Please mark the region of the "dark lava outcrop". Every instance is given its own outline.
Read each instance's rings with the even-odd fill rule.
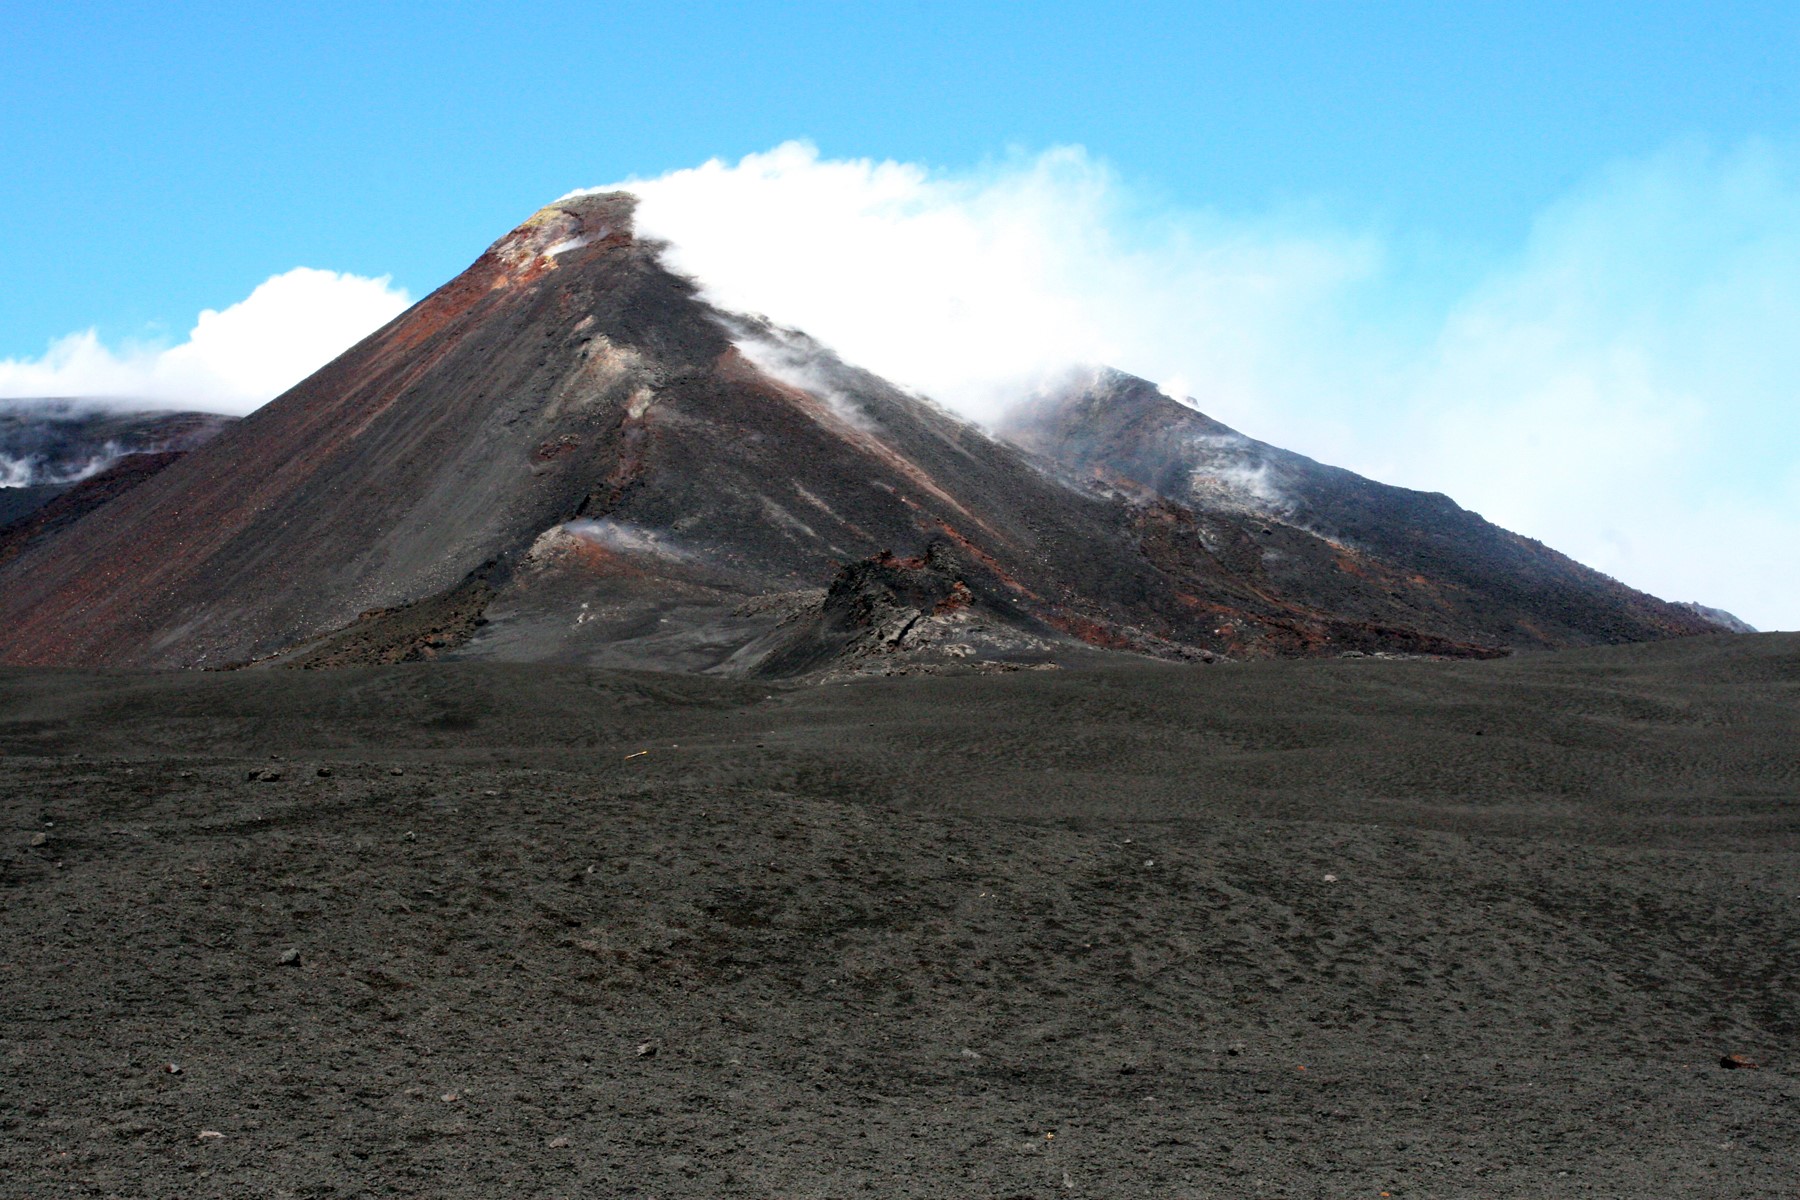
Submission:
[[[844,362],[797,333],[712,309],[632,231],[632,199],[613,193],[560,200],[493,245],[468,270],[292,390],[87,518],[30,545],[0,572],[0,661],[23,664],[217,667],[259,662],[313,665],[460,657],[770,675],[907,662],[915,667],[1052,660],[1098,647],[1179,659],[1386,652],[1489,657],[1513,648],[1632,641],[1711,630],[1702,619],[1630,590],[1435,498],[1385,487],[1263,447],[1284,470],[1300,462],[1299,504],[1249,506],[1237,495],[1178,485],[1183,461],[1153,459],[1206,419],[1180,406],[1139,404],[1147,386],[1123,376],[1007,431],[1026,451]]]
[[[1004,582],[982,564],[968,560],[947,542],[938,541],[918,557],[903,558],[886,551],[842,569],[816,607],[804,608],[761,644],[750,647],[759,674],[776,677],[805,675],[813,672],[892,673],[895,662],[927,656],[938,661],[970,660],[993,668],[1045,661],[1057,648],[1058,631],[1017,607]]]

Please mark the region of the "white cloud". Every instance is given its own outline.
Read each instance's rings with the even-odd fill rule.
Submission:
[[[1279,363],[1321,304],[1377,268],[1380,249],[1371,239],[1330,232],[1294,233],[1287,221],[1231,222],[1197,213],[1170,219],[1134,212],[1129,192],[1106,166],[1073,147],[967,174],[934,172],[910,163],[823,160],[808,144],[790,143],[732,165],[717,162],[626,185],[640,196],[639,229],[672,242],[669,264],[700,279],[720,307],[765,315],[817,337],[850,361],[977,416],[988,415],[1024,381],[1079,361],[1115,364],[1159,380],[1190,372],[1233,401]]]
[[[624,184],[640,196],[640,228],[671,241],[670,264],[700,280],[715,303],[803,329],[857,363],[981,418],[1046,374],[1083,362],[1104,362],[1149,378],[1252,434],[1392,482],[1435,489],[1644,589],[1729,608],[1761,626],[1800,628],[1800,338],[1800,185],[1781,153],[1755,145],[1723,157],[1689,145],[1602,172],[1541,215],[1524,245],[1494,256],[1486,275],[1447,297],[1441,265],[1390,238],[1333,225],[1302,209],[1241,218],[1149,206],[1103,164],[1074,147],[961,173],[891,162],[828,160],[793,142],[770,152]]]
[[[56,340],[41,359],[0,359],[0,397],[68,397],[119,398],[168,406],[232,412],[248,412],[301,380],[405,309],[410,301],[405,290],[394,288],[389,277],[370,278],[305,267],[268,278],[243,300],[224,309],[202,311],[185,341],[173,346],[139,345],[108,347],[92,329]]]

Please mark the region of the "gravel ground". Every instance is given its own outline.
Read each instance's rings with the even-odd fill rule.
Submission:
[[[1800,1019],[1800,637],[1767,635],[1474,663],[1372,661],[1071,670],[776,689],[696,678],[484,665],[191,675],[0,671],[0,1196],[1082,1197],[1774,1197],[1800,1192],[1800,1126],[1790,1054]]]

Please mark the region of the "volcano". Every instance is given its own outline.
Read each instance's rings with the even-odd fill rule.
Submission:
[[[289,392],[0,568],[0,659],[8,663],[161,667],[302,666],[474,657],[764,676],[1041,666],[1112,650],[1175,660],[1386,653],[1489,657],[1513,650],[1638,641],[1715,631],[1704,618],[1628,588],[1435,496],[1385,486],[1245,438],[1124,374],[1100,371],[1023,405],[992,433],[845,362],[801,333],[712,307],[634,231],[630,195],[576,195],[544,209],[490,247],[468,270]]]

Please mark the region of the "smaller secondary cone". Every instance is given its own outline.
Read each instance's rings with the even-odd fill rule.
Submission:
[[[1278,595],[1326,614],[1364,613],[1373,621],[1480,643],[1530,648],[1637,641],[1718,631],[1705,615],[1628,588],[1535,541],[1493,525],[1443,495],[1388,486],[1244,436],[1130,375],[1104,370],[1071,376],[1064,387],[1006,416],[999,434],[1048,460],[1071,481],[1147,499],[1146,519],[1192,535]],[[1375,650],[1382,639],[1344,634],[1343,649]],[[1181,556],[1171,553],[1165,564],[1173,574],[1183,570]]]
[[[0,571],[0,662],[126,667],[320,666],[470,657],[759,675],[1052,661],[1108,649],[1181,661],[1359,652],[1485,657],[1514,649],[1630,641],[1711,631],[1709,622],[1609,580],[1434,496],[1393,489],[1248,440],[1129,377],[1105,371],[991,434],[844,362],[799,333],[709,307],[633,230],[630,196],[575,196],[544,209],[489,248],[468,270],[273,403],[49,536],[30,541]]]

